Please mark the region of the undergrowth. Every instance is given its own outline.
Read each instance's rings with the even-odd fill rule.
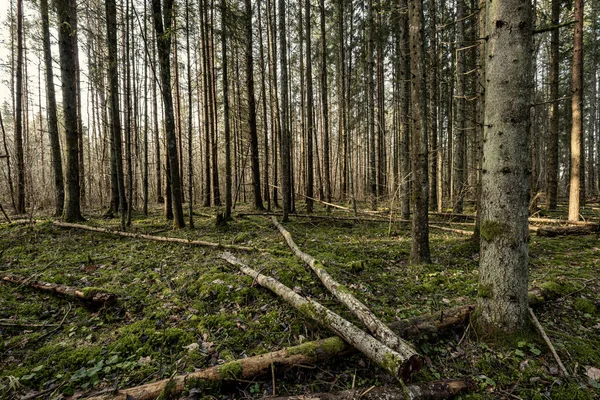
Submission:
[[[115,305],[95,309],[77,300],[38,292],[25,286],[0,283],[0,398],[13,398],[28,392],[45,391],[45,397],[59,398],[114,387],[125,388],[330,336],[328,332],[221,259],[219,249],[117,237],[108,234],[58,228],[49,221],[28,225],[0,225],[0,274],[13,273],[37,280],[114,293],[119,300]],[[460,327],[437,338],[421,337],[413,342],[428,363],[412,380],[417,382],[447,378],[472,377],[479,387],[461,398],[591,399],[600,395],[600,384],[586,376],[586,367],[600,368],[600,313],[598,272],[600,251],[596,236],[549,238],[530,237],[530,284],[555,292],[558,299],[535,310],[572,377],[563,378],[545,343],[537,338],[524,338],[512,349],[481,342],[469,327]],[[473,303],[477,294],[478,247],[467,236],[431,229],[432,265],[409,266],[410,225],[293,218],[285,225],[300,248],[322,262],[330,274],[388,323],[427,313],[440,314],[446,308]],[[268,218],[248,215],[217,227],[214,218],[206,217],[215,210],[197,208],[196,228],[173,231],[158,213],[148,216],[134,214],[131,231],[255,247],[257,252],[235,253],[253,268],[318,301],[352,321],[357,322],[326,290],[302,262],[295,258]],[[279,395],[344,389],[394,383],[382,370],[373,366],[367,358],[357,355],[313,367],[277,371],[276,390]],[[260,377],[251,382],[200,385],[195,397],[214,398],[219,393],[235,397],[272,395],[272,377]],[[89,215],[88,225],[118,229],[119,221],[103,219]]]

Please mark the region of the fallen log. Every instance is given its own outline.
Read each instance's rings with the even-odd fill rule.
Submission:
[[[432,228],[440,230],[445,231],[456,233],[464,235],[469,235],[469,236],[473,235],[473,232],[459,229],[442,227],[435,225],[429,224],[429,227]]]
[[[568,225],[589,226],[593,226],[597,225],[597,223],[588,221],[571,221],[563,219],[542,218],[538,217],[529,217],[529,222],[542,223],[559,224]]]
[[[116,299],[115,295],[96,288],[86,288],[80,289],[72,287],[30,279],[25,277],[13,274],[5,274],[0,276],[2,281],[13,283],[30,287],[41,291],[63,295],[75,298],[97,304],[108,304],[113,303]]]
[[[195,382],[201,381],[246,380],[271,372],[272,366],[279,368],[287,368],[299,365],[314,364],[352,351],[353,349],[336,336],[326,339],[310,342],[276,351],[233,361],[206,369],[190,373],[128,389],[124,389],[96,395],[86,400],[146,400],[155,399],[164,393],[166,398],[173,397],[181,392],[188,386],[193,387]]]
[[[475,383],[469,379],[458,379],[456,380],[446,380],[427,382],[416,384],[406,386],[406,391],[400,386],[390,386],[366,388],[354,390],[350,390],[334,393],[306,394],[304,395],[281,397],[268,397],[265,399],[274,400],[352,400],[356,399],[367,400],[403,400],[407,399],[414,400],[439,400],[446,399],[475,388]]]
[[[317,219],[339,221],[367,222],[382,222],[388,223],[390,218],[374,218],[352,217],[344,217],[329,215],[295,214],[290,214],[289,217],[303,218],[312,219]],[[234,216],[241,218],[248,216],[262,216],[267,217],[269,216],[282,217],[282,213],[264,212],[249,212],[245,213],[239,213]],[[410,222],[410,220],[393,219],[392,222]]]
[[[218,248],[219,249],[228,249],[251,252],[254,251],[258,251],[258,249],[253,247],[234,245],[223,244],[198,240],[194,240],[179,238],[175,238],[137,233],[112,230],[108,229],[58,221],[53,221],[54,225],[59,227],[85,230],[115,235],[125,237],[140,238],[148,240],[158,241],[172,243],[178,243],[197,246]]]
[[[354,325],[315,301],[303,297],[273,278],[263,275],[252,269],[229,253],[225,253],[220,257],[228,262],[239,267],[242,272],[252,277],[258,283],[281,297],[294,307],[309,317],[333,331],[348,343],[384,369],[393,376],[405,378],[422,367],[422,359],[412,351],[402,354],[373,338]]]
[[[411,345],[403,340],[398,336],[374,315],[368,307],[351,294],[347,288],[334,280],[321,263],[308,254],[303,252],[294,242],[290,233],[279,223],[275,217],[272,217],[272,222],[278,229],[295,255],[305,262],[319,278],[326,288],[342,303],[347,306],[349,310],[363,322],[369,331],[384,344],[400,353],[406,359],[418,357],[416,352]]]
[[[537,233],[538,236],[547,237],[551,237],[573,235],[585,235],[594,234],[600,232],[600,225],[596,224],[595,225],[573,226],[547,227],[543,227],[538,228]]]
[[[443,212],[429,212],[430,215],[436,216],[449,219],[452,221],[465,222],[470,221],[474,221],[476,217],[476,215],[472,214],[462,214]]]

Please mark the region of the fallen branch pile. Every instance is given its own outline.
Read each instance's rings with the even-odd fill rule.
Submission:
[[[305,262],[319,278],[326,288],[343,304],[364,323],[368,330],[385,345],[401,353],[405,358],[409,359],[417,355],[413,347],[399,337],[373,314],[368,307],[361,302],[349,292],[347,288],[337,282],[333,278],[326,270],[323,265],[310,255],[300,250],[293,240],[291,234],[279,223],[275,217],[272,217],[272,222],[278,229],[295,255]]]
[[[600,224],[594,224],[592,225],[563,226],[555,227],[541,227],[537,229],[537,235],[545,237],[552,237],[570,235],[586,235],[598,233],[600,232]]]
[[[80,289],[62,285],[40,281],[13,274],[0,275],[2,281],[8,282],[30,287],[41,291],[63,295],[75,298],[97,304],[108,304],[113,303],[116,299],[115,295],[107,292],[95,289]]]
[[[258,249],[246,246],[232,245],[196,240],[192,240],[180,238],[173,238],[161,236],[156,236],[138,233],[118,231],[102,228],[78,224],[55,221],[53,225],[64,228],[71,228],[92,231],[115,235],[125,237],[140,238],[149,240],[173,243],[178,243],[197,246],[210,247],[221,249],[228,249],[248,252],[257,251]]]
[[[303,297],[273,278],[263,275],[249,267],[229,253],[224,253],[221,257],[232,265],[236,265],[243,273],[250,276],[260,285],[272,291],[281,297],[294,307],[312,319],[333,331],[348,343],[395,377],[406,377],[420,369],[422,365],[421,359],[408,345],[403,354],[380,342],[337,314],[331,311],[317,302]]]

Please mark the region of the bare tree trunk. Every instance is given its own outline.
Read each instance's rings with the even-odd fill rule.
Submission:
[[[572,71],[572,87],[571,112],[572,116],[571,139],[570,144],[571,148],[570,169],[571,173],[570,182],[568,220],[572,221],[579,221],[580,200],[580,195],[582,180],[581,172],[582,158],[583,156],[581,152],[582,148],[583,122],[583,89],[582,85],[583,77],[583,0],[574,0],[575,7],[574,12],[575,23],[573,39],[574,45]]]
[[[314,104],[312,76],[312,54],[311,11],[310,0],[305,0],[305,28],[306,50],[306,104],[307,108],[306,123],[307,148],[306,167],[306,202],[307,212],[310,213],[313,211],[314,184],[314,147],[313,142],[315,135]]]
[[[285,0],[279,0],[278,4],[279,12],[279,24],[280,58],[281,72],[280,76],[281,82],[281,129],[280,152],[282,181],[283,215],[282,222],[287,222],[289,214],[292,208],[292,193],[293,189],[292,184],[291,173],[292,169],[291,164],[291,134],[289,128],[288,66],[288,58],[286,31],[287,27],[286,22],[286,4]]]
[[[323,136],[323,164],[325,195],[325,199],[328,203],[332,201],[331,174],[330,149],[329,119],[328,88],[328,82],[327,61],[328,63],[325,18],[325,4],[324,0],[320,0],[320,21],[321,43],[321,102],[323,118],[322,128]],[[343,46],[340,42],[338,45]]]
[[[23,20],[23,0],[17,0],[17,55],[16,78],[16,92],[15,119],[14,140],[17,175],[17,193],[16,210],[17,214],[21,214],[25,213],[25,192],[26,188],[25,183],[25,165],[23,145],[23,88]]]
[[[46,90],[48,129],[52,158],[55,192],[55,216],[60,218],[64,209],[64,197],[65,199],[63,173],[58,126],[57,108],[56,101],[52,60],[50,41],[48,0],[40,0],[40,10],[42,19],[44,57],[46,80]]]
[[[149,192],[149,147],[148,149],[149,142],[148,129],[149,131],[148,114],[148,66],[150,62],[148,55],[147,46],[144,52],[144,71],[143,80],[144,84],[143,88],[144,96],[143,100],[144,102],[144,122],[143,145],[143,176],[142,180],[143,192],[143,211],[144,215],[148,216]],[[143,37],[147,39],[147,6],[144,2],[144,12]]]
[[[399,93],[401,105],[400,104],[399,128],[400,142],[399,146],[400,158],[400,200],[401,206],[400,219],[410,219],[410,186],[411,178],[409,145],[410,141],[409,136],[410,128],[409,119],[411,95],[410,80],[409,26],[408,13],[400,11],[400,35],[399,39],[400,51],[400,74]],[[408,0],[400,0],[399,6],[402,11],[408,9]]]
[[[552,30],[550,48],[551,48],[550,71],[550,126],[547,144],[546,177],[546,207],[550,210],[556,209],[557,205],[558,181],[558,153],[559,131],[559,108],[560,104],[558,100],[559,92],[559,28],[557,27]],[[561,2],[558,0],[552,0],[551,24],[556,27],[559,23]]]
[[[530,1],[514,0],[490,0],[487,4],[487,38],[486,55],[485,134],[482,179],[481,252],[478,295],[479,316],[476,321],[480,332],[491,340],[499,335],[518,332],[526,328],[528,316],[528,297],[527,293],[528,275],[528,239],[529,153],[529,139],[531,79],[532,6]]]
[[[456,123],[455,134],[453,144],[453,185],[452,183],[453,212],[458,213],[462,213],[465,188],[466,164],[466,91],[466,86],[465,65],[466,61],[465,52],[465,13],[465,0],[457,0],[457,29],[456,40],[457,44],[456,71]]]
[[[254,85],[254,71],[253,48],[254,41],[252,31],[252,5],[251,0],[245,0],[246,24],[245,23],[247,44],[246,49],[246,81],[248,100],[248,118],[251,153],[251,164],[254,204],[254,208],[258,210],[264,210],[261,193],[260,174],[260,157],[258,145],[258,137],[256,115],[256,109]]]
[[[438,65],[437,33],[436,0],[429,0],[429,34],[430,38],[429,61],[430,70],[429,87],[429,114],[428,118],[429,128],[429,143],[431,149],[429,163],[429,182],[430,186],[429,201],[429,207],[433,210],[438,210],[438,206],[437,177],[439,152],[438,147],[437,119],[438,115]]]
[[[431,262],[429,244],[428,217],[428,153],[427,116],[427,105],[425,89],[426,75],[425,77],[424,28],[423,5],[421,0],[409,0],[408,15],[410,27],[409,31],[410,55],[411,86],[412,148],[413,204],[411,264],[426,264]]]
[[[173,0],[165,0],[161,11],[161,0],[152,0],[152,5],[157,42],[158,53],[160,61],[160,66],[162,89],[165,113],[166,135],[168,161],[170,169],[171,191],[174,214],[174,223],[175,227],[180,228],[185,226],[182,203],[181,188],[181,183],[179,173],[179,165],[177,151],[177,142],[175,134],[175,127],[173,111],[173,105],[170,81],[171,81],[170,70],[170,46],[171,38],[170,34],[165,33],[165,29],[170,30],[171,24]]]
[[[78,221],[83,219],[80,208],[79,156],[79,139],[76,104],[77,100],[76,69],[73,63],[76,37],[73,32],[77,29],[76,20],[76,4],[74,0],[60,0],[56,2],[59,27],[59,48],[62,84],[63,104],[63,109],[66,137],[67,163],[67,181],[66,202],[64,212],[64,219],[69,222]]]
[[[222,34],[221,38],[221,42],[223,74],[222,76],[223,82],[224,131],[225,147],[225,218],[230,220],[232,207],[232,181],[231,158],[231,141],[230,118],[229,92],[228,69],[227,42],[227,23],[226,25],[227,8],[225,0],[221,0],[221,30]]]
[[[193,210],[194,199],[193,194],[193,146],[192,148],[193,126],[192,82],[191,63],[190,34],[190,7],[189,0],[186,0],[185,4],[186,34],[186,44],[187,72],[188,108],[188,129],[187,134],[188,144],[188,207],[189,227],[193,229],[194,227]]]
[[[260,62],[259,60],[261,79],[261,88],[262,108],[263,120],[264,140],[263,183],[263,199],[267,204],[267,210],[271,209],[270,191],[269,184],[269,129],[267,113],[266,75],[265,66],[265,59],[263,38],[261,5],[260,1],[257,1],[258,24],[259,52]],[[271,125],[274,123],[271,120]]]
[[[377,209],[377,177],[376,152],[375,110],[374,109],[375,85],[373,77],[374,63],[374,55],[375,27],[373,5],[373,0],[368,0],[367,27],[368,31],[366,61],[366,68],[367,80],[366,84],[367,118],[368,146],[368,183],[370,199],[370,205],[373,211]]]

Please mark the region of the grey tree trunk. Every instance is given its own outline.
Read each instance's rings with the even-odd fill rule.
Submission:
[[[227,46],[227,36],[226,13],[227,9],[225,0],[221,0],[222,35],[221,42],[223,74],[222,76],[223,82],[224,131],[225,147],[225,218],[227,219],[231,218],[232,204],[232,181],[231,158],[231,133],[229,116],[230,112],[229,97],[228,65]]]
[[[326,29],[325,24],[325,5],[324,0],[320,0],[319,6],[320,8],[320,20],[321,42],[321,101],[323,117],[322,129],[323,135],[323,163],[324,175],[325,199],[328,203],[332,201],[331,175],[330,156],[329,114],[328,93],[328,77],[327,64],[328,60],[327,55]]]
[[[260,174],[260,159],[258,137],[256,115],[256,108],[254,82],[253,40],[252,29],[252,5],[251,0],[245,0],[246,24],[245,22],[246,34],[246,83],[248,99],[248,118],[251,153],[251,161],[252,179],[254,203],[254,208],[258,210],[264,210],[261,191]]]
[[[410,61],[409,38],[409,28],[408,15],[404,12],[400,12],[400,73],[399,94],[401,103],[400,108],[399,125],[400,145],[400,202],[401,208],[400,219],[410,219],[410,184],[411,178],[409,145],[410,141],[409,137],[410,127],[409,123],[410,101]],[[408,0],[400,0],[400,9],[405,10],[408,6]]]
[[[312,56],[311,23],[311,13],[310,0],[305,0],[305,16],[306,62],[306,103],[307,107],[306,122],[307,149],[306,166],[306,202],[307,212],[311,213],[313,210],[314,184],[314,156],[313,152],[314,124],[314,106],[312,76]]]
[[[454,147],[453,152],[453,176],[452,189],[453,213],[462,213],[465,187],[466,165],[466,93],[465,94],[466,85],[465,66],[466,60],[464,47],[465,43],[465,7],[464,0],[457,0],[457,30],[456,35],[457,47],[456,70],[456,122],[455,135],[453,143]]]
[[[24,124],[23,119],[23,51],[23,0],[17,0],[17,58],[16,73],[15,118],[14,140],[17,176],[17,191],[16,212],[19,214],[25,213],[25,165],[23,143],[23,128]]]
[[[152,0],[152,5],[157,42],[157,46],[160,63],[160,73],[165,113],[165,120],[167,151],[167,156],[170,169],[170,179],[173,209],[174,213],[174,223],[175,227],[180,228],[185,226],[182,202],[181,189],[181,182],[179,172],[179,166],[177,150],[177,141],[175,133],[175,124],[173,110],[173,103],[171,91],[170,56],[170,50],[171,38],[170,34],[165,33],[165,29],[171,29],[171,24],[173,0],[164,0],[161,11],[161,0]]]
[[[288,217],[291,210],[292,201],[291,162],[291,136],[289,128],[289,110],[288,81],[287,43],[286,32],[286,4],[285,0],[279,0],[279,22],[280,58],[281,72],[280,76],[281,82],[281,129],[280,152],[282,181],[283,215],[282,222],[288,222]]]
[[[578,221],[580,207],[582,184],[582,178],[581,170],[583,153],[582,155],[583,115],[583,86],[582,88],[583,77],[583,0],[574,0],[575,7],[574,12],[575,23],[573,40],[574,44],[572,71],[572,89],[571,108],[572,118],[571,135],[570,182],[568,220],[572,221]]]
[[[429,244],[428,217],[428,193],[429,189],[428,176],[428,146],[426,86],[424,40],[424,28],[423,5],[422,0],[409,0],[408,7],[410,59],[411,84],[412,154],[412,180],[413,184],[412,191],[413,205],[411,263],[416,264],[426,264],[431,263]]]
[[[432,210],[438,210],[438,181],[437,177],[438,165],[438,139],[437,128],[438,106],[438,65],[437,36],[436,0],[429,0],[429,16],[430,20],[429,29],[430,40],[429,57],[430,62],[429,93],[429,114],[428,118],[429,128],[429,143],[431,147],[429,165],[429,180],[430,184],[429,205]]]
[[[74,63],[75,39],[74,32],[77,28],[75,15],[77,10],[75,0],[60,0],[56,2],[59,27],[58,32],[63,101],[63,109],[66,137],[67,169],[66,201],[63,218],[68,222],[78,221],[83,219],[80,208],[79,156],[79,138],[77,116],[77,99],[76,71]]]
[[[528,273],[528,200],[530,179],[529,140],[531,77],[532,7],[530,1],[514,0],[488,0],[487,5],[487,18],[486,75],[485,111],[482,182],[481,241],[481,253],[479,273],[478,306],[479,311],[478,326],[484,334],[496,337],[504,333],[515,333],[525,328],[528,316],[528,297],[527,293]]]
[[[559,28],[557,27],[552,30],[551,37],[550,84],[550,115],[550,126],[547,144],[546,175],[546,207],[550,210],[556,209],[557,205],[558,179],[558,153],[559,107],[560,103],[557,101],[559,94]],[[551,22],[555,27],[559,24],[561,0],[552,0]]]
[[[42,18],[44,57],[46,80],[46,91],[47,107],[48,129],[52,158],[55,190],[55,216],[59,217],[63,214],[65,196],[64,189],[63,171],[59,137],[57,111],[51,50],[49,27],[49,19],[48,0],[40,0],[40,10]]]

